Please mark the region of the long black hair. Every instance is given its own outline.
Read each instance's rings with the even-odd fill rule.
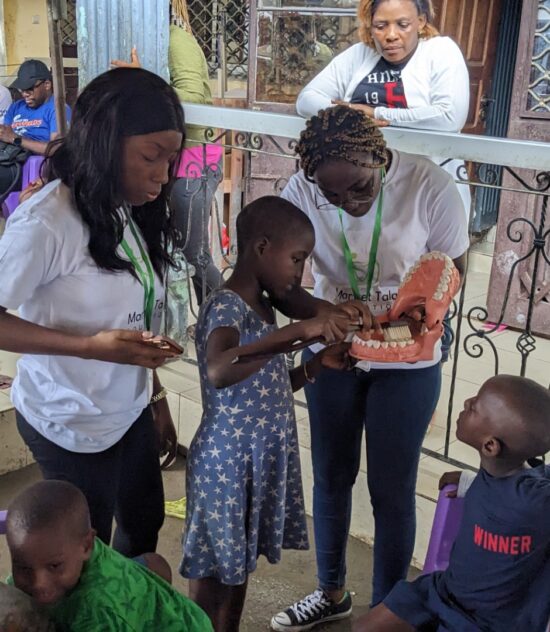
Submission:
[[[54,143],[45,170],[49,181],[59,178],[71,191],[76,209],[89,229],[89,251],[98,267],[112,271],[129,271],[135,276],[133,265],[116,253],[123,236],[124,219],[119,210],[124,201],[121,196],[122,155],[123,137],[136,134],[140,131],[124,133],[129,127],[138,130],[139,121],[128,121],[134,114],[132,104],[138,103],[143,122],[144,134],[148,132],[147,121],[154,120],[161,126],[153,131],[174,130],[182,134],[182,145],[175,164],[178,164],[185,137],[183,109],[175,92],[162,78],[144,69],[118,68],[99,75],[85,88],[78,98],[73,113],[70,129],[66,137]],[[139,227],[147,244],[151,262],[158,275],[162,276],[165,266],[171,262],[169,251],[176,236],[172,211],[167,207],[172,178],[155,200],[138,207],[132,207],[132,217]]]

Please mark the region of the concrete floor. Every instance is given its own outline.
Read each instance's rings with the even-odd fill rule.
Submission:
[[[261,632],[269,630],[269,620],[272,615],[313,590],[316,585],[314,551],[305,552],[286,551],[283,555],[283,561],[278,565],[270,565],[261,557],[256,573],[250,577],[248,594],[240,632]],[[355,618],[367,611],[370,595],[370,583],[372,567],[372,551],[369,546],[358,540],[350,538],[348,549],[348,586],[353,594]],[[160,536],[159,551],[171,564],[174,576],[174,584],[182,593],[187,594],[187,583],[176,573],[181,554],[180,538],[183,522],[175,518],[167,517]],[[21,470],[0,476],[0,508],[5,508],[16,493],[30,483],[40,479],[40,474],[35,464]],[[181,457],[174,466],[164,473],[166,499],[173,500],[183,495],[185,461]],[[351,619],[314,628],[320,632],[351,632]],[[9,556],[4,538],[0,538],[0,577],[5,577],[9,572]],[[312,526],[310,521],[309,528],[312,540]]]

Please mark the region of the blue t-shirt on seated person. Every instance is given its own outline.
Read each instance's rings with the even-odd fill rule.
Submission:
[[[511,630],[540,632],[545,631],[550,612],[550,465],[531,468],[505,478],[494,478],[482,469],[477,476],[466,494],[461,528],[454,545],[448,569],[440,575],[437,582],[439,593],[457,605],[463,604],[482,630],[503,631]]]
[[[51,140],[51,135],[57,131],[57,127],[54,98],[52,96],[40,106],[36,108],[29,108],[23,98],[11,104],[7,111],[4,119],[4,123],[11,126],[15,133],[23,137],[42,142],[47,142]],[[67,121],[70,121],[71,111],[68,105],[66,108]]]

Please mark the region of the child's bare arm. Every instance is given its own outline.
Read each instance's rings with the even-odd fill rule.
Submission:
[[[239,346],[239,332],[233,327],[220,327],[211,332],[208,338],[206,348],[207,371],[208,379],[217,388],[223,388],[233,385],[254,374],[269,360],[271,355],[276,355],[289,344],[300,340],[305,341],[323,337],[328,343],[340,340],[350,331],[357,328],[350,319],[342,315],[319,317],[291,324],[269,334],[254,343]],[[239,356],[250,353],[266,355],[262,358],[241,363],[236,362]]]
[[[313,356],[310,360],[290,371],[291,384],[294,392],[305,386],[308,380],[312,381],[319,375],[324,368],[329,368],[337,370],[348,370],[352,368],[354,362],[348,353],[351,344],[346,342],[341,342],[336,344],[328,346],[324,349]]]

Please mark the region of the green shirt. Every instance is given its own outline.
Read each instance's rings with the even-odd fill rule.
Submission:
[[[161,578],[143,566],[123,556],[96,538],[92,556],[85,565],[78,584],[63,600],[48,610],[59,632],[212,632],[212,626],[206,614],[193,602],[181,594]]]
[[[212,105],[212,98],[209,80],[208,65],[204,54],[196,39],[192,34],[177,26],[171,24],[169,39],[168,64],[171,84],[182,102]],[[205,141],[205,128],[192,125],[186,125],[187,141]],[[186,142],[186,147],[197,146],[198,142]]]

